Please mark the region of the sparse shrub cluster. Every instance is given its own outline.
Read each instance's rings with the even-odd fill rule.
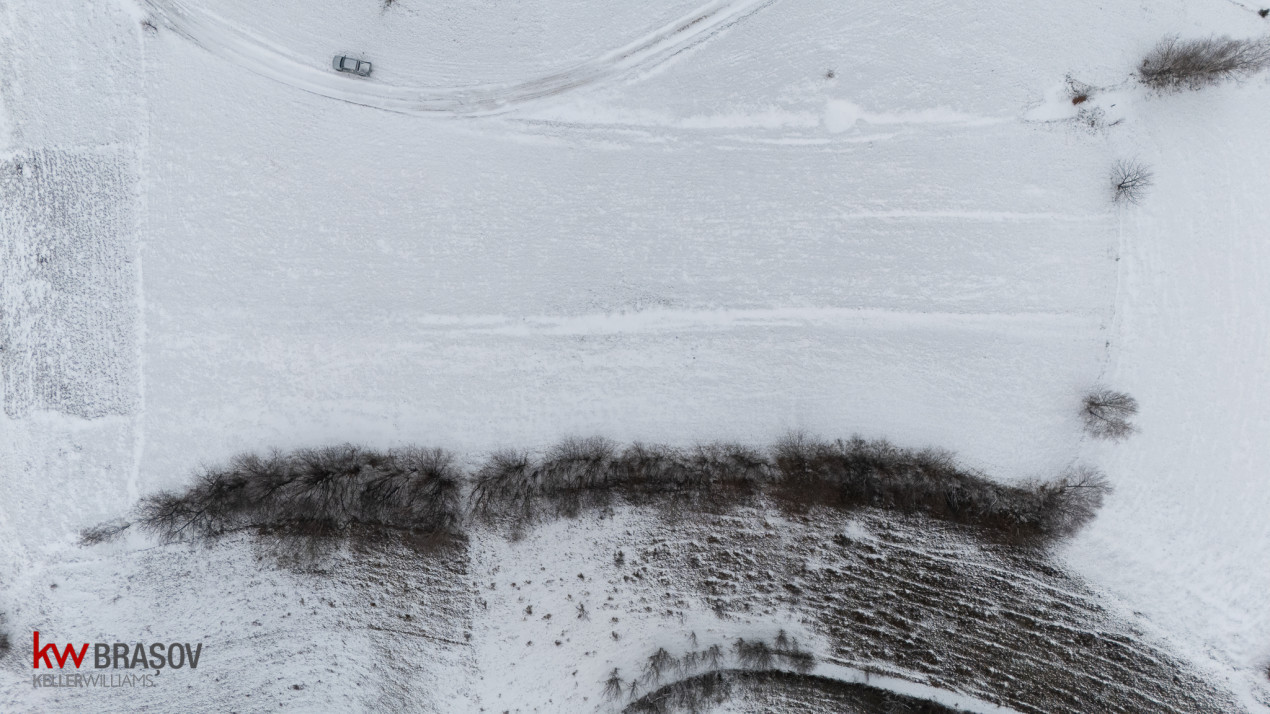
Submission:
[[[789,502],[842,507],[868,506],[923,513],[941,519],[992,529],[1017,539],[1047,538],[1069,535],[1093,517],[1109,487],[1102,475],[1092,469],[1077,469],[1048,482],[1032,482],[1016,485],[999,483],[958,466],[951,454],[942,451],[901,449],[883,441],[868,441],[858,438],[827,442],[792,435],[774,448],[775,466],[781,476],[776,493]]]
[[[143,499],[138,508],[140,523],[165,541],[212,537],[244,527],[267,528],[274,532],[315,536],[339,534],[354,526],[383,526],[425,533],[453,533],[459,528],[461,512],[460,473],[450,454],[438,449],[409,449],[379,452],[348,445],[258,456],[253,454],[239,455],[225,468],[205,470],[185,493],[162,492]]]
[[[786,638],[786,645],[780,645],[783,634],[773,643],[738,640],[732,648],[736,655],[736,667],[722,667],[718,663],[697,674],[685,666],[676,672],[681,677],[657,687],[659,680],[648,676],[631,682],[625,690],[619,671],[615,669],[605,683],[604,695],[608,700],[616,699],[625,692],[631,700],[623,710],[630,714],[671,714],[675,712],[706,712],[731,701],[741,703],[746,711],[787,709],[801,702],[838,705],[845,711],[871,711],[883,714],[956,714],[960,712],[937,703],[859,683],[846,682],[810,673],[815,660]],[[650,658],[645,670],[660,659],[662,671],[667,671],[673,658],[661,649]],[[781,667],[782,658],[795,657],[797,663],[793,668]]]
[[[1245,78],[1270,67],[1270,38],[1236,39],[1221,37],[1185,40],[1172,36],[1164,39],[1149,52],[1140,65],[1138,75],[1142,82],[1152,88],[1165,91],[1196,90],[1231,79]]]
[[[1006,485],[960,467],[947,451],[901,449],[885,441],[856,438],[829,442],[794,434],[765,452],[736,444],[708,444],[685,448],[638,444],[622,447],[602,438],[567,439],[538,457],[522,452],[498,452],[468,475],[456,466],[453,456],[439,449],[408,449],[380,452],[349,445],[282,453],[238,455],[227,467],[204,470],[185,493],[162,492],[141,500],[137,521],[164,541],[208,538],[245,527],[282,535],[336,536],[358,526],[378,526],[420,533],[458,535],[466,515],[489,522],[510,522],[515,528],[542,517],[567,517],[615,502],[682,507],[724,508],[762,497],[789,508],[870,506],[912,513],[998,530],[1013,539],[1045,538],[1067,535],[1092,517],[1108,488],[1100,473],[1079,469],[1051,481]],[[129,524],[119,522],[84,531],[85,544],[113,537]],[[467,514],[462,507],[464,482],[469,485]]]
[[[728,702],[736,702],[743,711],[789,710],[803,704],[817,704],[822,707],[831,702],[845,711],[885,714],[966,714],[961,710],[955,710],[938,703],[880,689],[866,684],[848,683],[824,677],[773,670],[765,671],[727,670],[707,673],[675,681],[649,693],[627,705],[624,711],[630,714],[673,714],[677,712],[699,713],[712,711]],[[815,711],[826,710],[816,707]]]
[[[726,648],[717,644],[676,657],[661,647],[645,661],[641,676],[625,683],[616,667],[604,682],[604,697],[614,700],[625,693],[632,702],[627,711],[641,712],[697,711],[709,704],[719,704],[730,697],[732,676],[739,670],[765,671],[782,666],[805,675],[815,668],[815,657],[800,648],[797,642],[782,630],[772,644],[759,640],[736,639],[731,648],[736,667],[725,670]],[[656,687],[668,678],[677,680],[664,686]]]
[[[1125,393],[1103,388],[1098,388],[1086,395],[1083,401],[1083,413],[1084,425],[1088,433],[1097,438],[1119,441],[1128,437],[1136,430],[1130,421],[1138,412],[1139,408],[1137,400]]]

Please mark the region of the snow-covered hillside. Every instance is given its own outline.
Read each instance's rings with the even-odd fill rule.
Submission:
[[[102,0],[5,0],[0,7],[0,604],[15,652],[0,662],[0,709],[83,710],[100,693],[33,690],[28,647],[34,629],[58,641],[204,640],[207,663],[177,675],[193,709],[321,708],[573,711],[609,668],[659,642],[660,622],[648,617],[615,640],[598,616],[544,662],[580,670],[578,688],[506,642],[537,639],[542,616],[520,618],[502,582],[557,581],[541,597],[578,596],[559,583],[598,578],[628,530],[662,538],[651,514],[556,525],[567,548],[536,534],[533,558],[495,533],[477,534],[453,572],[386,548],[380,570],[349,552],[339,580],[280,568],[245,539],[190,552],[133,535],[117,544],[80,548],[79,529],[126,513],[142,494],[182,487],[200,464],[221,463],[237,452],[339,443],[442,445],[475,460],[500,447],[541,448],[570,433],[682,444],[715,439],[766,444],[792,428],[947,448],[999,480],[1047,478],[1081,461],[1102,467],[1116,489],[1097,521],[1054,555],[1054,567],[1123,634],[1250,711],[1270,708],[1270,520],[1270,371],[1269,143],[1261,125],[1270,108],[1268,76],[1191,93],[1155,96],[1130,80],[1138,60],[1161,36],[1270,33],[1254,7],[1221,0],[1113,6],[1082,0],[1055,7],[1002,2],[910,4],[813,0],[655,0],[649,3],[522,2]],[[1139,433],[1120,445],[1092,441],[1080,430],[1080,396],[1101,382],[1140,400]],[[1156,183],[1138,206],[1111,204],[1110,167],[1129,157],[1151,165]],[[938,687],[987,703],[1012,700],[982,672]],[[809,614],[788,607],[776,618],[828,654],[837,646]],[[748,636],[700,601],[683,616],[724,637]],[[331,54],[351,53],[376,63],[368,80],[331,72]],[[165,710],[173,694],[163,677],[138,703]],[[1086,105],[1071,105],[1067,77],[1093,87]],[[402,623],[404,614],[429,623],[432,641]],[[403,657],[374,660],[387,639]],[[841,668],[869,664],[839,652]],[[537,577],[529,563],[562,571]]]

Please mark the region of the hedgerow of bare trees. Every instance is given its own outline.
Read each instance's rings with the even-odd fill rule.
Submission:
[[[1154,179],[1152,171],[1143,164],[1135,160],[1120,160],[1113,166],[1111,180],[1113,191],[1113,200],[1117,203],[1124,203],[1137,204],[1142,200],[1149,188],[1153,185]]]
[[[525,522],[544,516],[574,516],[583,509],[605,506],[618,496],[635,503],[674,496],[682,505],[705,496],[739,499],[756,493],[770,475],[770,463],[760,451],[734,444],[706,444],[686,449],[637,443],[622,449],[602,437],[566,439],[538,459],[524,452],[498,452],[475,473],[471,497],[472,512],[483,517],[512,517]]]
[[[378,452],[347,445],[260,456],[248,453],[237,457],[225,468],[205,470],[185,493],[162,492],[143,499],[139,506],[139,523],[165,541],[214,537],[240,528],[263,528],[298,535],[323,536],[340,534],[356,526],[377,526],[433,534],[457,534],[461,515],[460,473],[449,454],[438,449],[411,449]]]
[[[1092,518],[1110,487],[1100,473],[1090,468],[1064,474],[1052,481],[1003,484],[958,466],[950,452],[902,449],[884,441],[868,441],[858,438],[827,442],[794,435],[775,445],[774,462],[781,475],[775,492],[786,502],[826,505],[841,507],[868,506],[923,513],[933,517],[989,529],[1021,541],[1069,536]]]
[[[706,650],[692,651],[676,658],[661,647],[646,660],[643,676],[626,686],[629,703],[623,711],[630,713],[668,714],[674,712],[704,712],[732,700],[745,701],[748,711],[767,700],[791,703],[790,695],[803,688],[817,691],[816,702],[835,702],[850,711],[874,711],[898,714],[955,714],[953,710],[933,702],[875,688],[865,684],[846,682],[812,674],[815,667],[815,657],[800,648],[796,640],[782,631],[773,641],[737,639],[727,649],[717,644]],[[616,668],[604,682],[604,696],[612,701],[622,694],[623,681]],[[732,661],[724,662],[726,649],[732,651]]]
[[[1137,415],[1139,408],[1138,401],[1128,394],[1100,387],[1095,389],[1085,396],[1083,403],[1083,412],[1084,426],[1088,433],[1097,438],[1118,441],[1123,440],[1136,431],[1130,420]]]
[[[1235,39],[1227,37],[1217,37],[1183,40],[1176,36],[1165,38],[1148,53],[1139,67],[1138,75],[1143,84],[1162,91],[1196,90],[1228,80],[1245,78],[1270,67],[1270,38]]]
[[[1003,484],[960,466],[949,452],[899,448],[883,440],[853,439],[825,441],[794,434],[764,451],[736,444],[705,444],[687,448],[640,444],[623,447],[602,438],[567,439],[539,456],[524,452],[497,452],[468,475],[450,454],[438,449],[408,449],[380,452],[350,445],[235,457],[228,466],[203,470],[186,491],[153,494],[139,503],[137,522],[164,541],[208,539],[248,527],[272,535],[326,537],[383,528],[447,537],[461,536],[468,519],[520,529],[542,518],[573,517],[584,511],[619,503],[673,508],[726,509],[761,499],[787,509],[877,507],[980,527],[1018,543],[1067,536],[1092,518],[1109,486],[1097,471],[1077,470],[1048,481]],[[85,531],[82,539],[88,544],[116,535],[128,524],[120,522]],[[466,484],[467,510],[462,504]]]
[[[735,669],[724,669],[725,648],[717,644],[676,657],[661,647],[646,659],[640,679],[634,680],[627,688],[629,698],[636,701],[627,709],[631,711],[655,711],[662,712],[680,710],[696,711],[706,704],[724,702],[730,693],[729,676],[738,668],[742,670],[765,671],[780,667],[805,675],[815,668],[815,656],[799,647],[798,642],[782,630],[771,644],[762,640],[736,639],[731,647],[735,664]],[[622,692],[622,678],[615,668],[604,683],[604,695],[611,700]],[[658,687],[665,679],[684,678],[665,686]],[[645,690],[650,693],[640,698],[638,693]]]

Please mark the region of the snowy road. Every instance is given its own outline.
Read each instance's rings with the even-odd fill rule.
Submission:
[[[213,54],[242,68],[314,94],[377,108],[412,114],[463,116],[494,115],[522,108],[542,99],[557,97],[579,88],[592,87],[652,69],[767,6],[776,0],[716,0],[582,64],[512,83],[490,85],[418,87],[393,85],[379,80],[382,70],[368,80],[332,73],[328,64],[297,56],[287,48],[269,44],[248,28],[238,27],[196,4],[172,0],[144,0],[149,9],[162,19],[163,25]]]

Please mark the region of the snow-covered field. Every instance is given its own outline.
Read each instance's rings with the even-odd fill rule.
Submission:
[[[1139,57],[1163,35],[1265,34],[1270,22],[1226,0],[1111,6],[1080,0],[1059,7],[997,2],[908,5],[792,0],[465,3],[154,0],[6,0],[0,7],[0,473],[0,607],[15,655],[0,661],[0,708],[44,710],[53,700],[30,685],[30,631],[63,641],[204,639],[208,681],[192,685],[199,708],[218,709],[257,657],[286,659],[301,673],[329,666],[350,689],[313,688],[286,702],[297,708],[491,707],[558,711],[547,688],[517,684],[496,642],[509,618],[475,613],[476,649],[400,645],[439,664],[420,673],[359,663],[377,634],[363,597],[256,562],[242,544],[199,557],[136,538],[88,550],[75,545],[78,529],[125,513],[140,495],[184,484],[193,470],[243,451],[340,443],[440,445],[476,458],[502,446],[542,447],[572,433],[685,444],[718,438],[765,444],[792,428],[948,448],[1000,480],[1045,478],[1081,460],[1103,467],[1117,489],[1096,521],[1057,556],[1115,611],[1124,613],[1252,710],[1268,710],[1270,643],[1270,366],[1270,142],[1263,137],[1270,96],[1267,77],[1182,95],[1154,96],[1127,80]],[[1130,392],[1141,402],[1140,433],[1121,445],[1088,441],[1077,414],[1082,393],[1097,382]],[[1113,206],[1107,178],[1115,160],[1135,157],[1153,166],[1156,184],[1140,206]],[[341,603],[330,621],[295,631],[273,626],[300,596]],[[473,544],[472,583],[520,558],[497,538]],[[1062,93],[1065,75],[1091,84],[1103,126],[1086,127]],[[331,53],[350,52],[376,62],[366,81],[330,72]],[[303,631],[308,654],[284,657],[281,640]],[[142,593],[165,593],[150,605],[125,596],[134,576]],[[591,649],[618,648],[600,632]]]

